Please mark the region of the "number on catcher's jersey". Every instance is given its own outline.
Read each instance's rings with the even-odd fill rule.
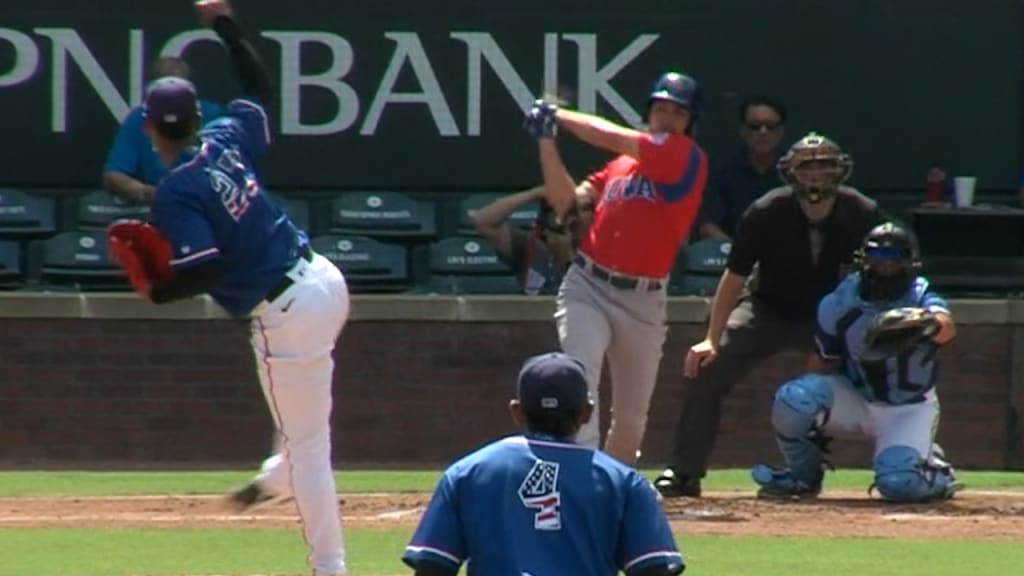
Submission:
[[[859,296],[859,276],[851,275],[842,281],[836,289],[821,300],[818,311],[818,329],[816,338],[819,352],[823,357],[841,361],[840,370],[868,400],[896,404],[915,401],[935,385],[936,371],[935,355],[936,346],[928,340],[914,348],[882,359],[865,358],[865,334],[871,327],[876,316],[884,311],[873,305],[864,303]],[[922,277],[918,277],[909,291],[896,302],[890,303],[890,307],[915,307],[948,312],[945,300],[930,290],[927,281]]]
[[[561,530],[560,497],[557,487],[559,464],[555,462],[537,460],[523,481],[519,489],[519,496],[524,506],[528,508],[537,510],[534,516],[534,529],[539,530]]]

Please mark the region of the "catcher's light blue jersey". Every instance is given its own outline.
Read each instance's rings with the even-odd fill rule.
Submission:
[[[224,273],[221,283],[210,292],[210,296],[236,317],[246,316],[297,261],[301,249],[309,243],[306,234],[294,226],[282,209],[268,199],[254,172],[253,162],[265,149],[271,140],[265,112],[259,104],[244,100],[235,100],[229,104],[226,115],[206,125],[200,135],[201,145],[192,157],[185,156],[160,184],[151,211],[153,223],[173,246],[172,266],[178,270],[217,257],[223,259]]]
[[[841,361],[840,371],[869,401],[893,404],[904,404],[920,401],[926,392],[934,388],[937,369],[935,358],[938,346],[930,341],[921,344],[905,354],[873,362],[862,359],[865,333],[875,316],[884,311],[904,307],[915,307],[949,313],[945,300],[929,288],[929,283],[924,277],[918,276],[904,295],[897,301],[881,303],[865,303],[859,296],[860,277],[857,272],[847,276],[834,291],[823,298],[818,307],[816,341],[819,353],[823,358]]]
[[[621,571],[630,574],[657,564],[681,565],[683,561],[653,489],[639,473],[599,451],[547,437],[532,435],[510,437],[490,444],[453,464],[443,475],[416,532],[405,551],[403,561],[414,569],[420,561],[434,561],[457,569],[466,561],[468,575],[505,576],[564,576],[568,575],[611,576]]]

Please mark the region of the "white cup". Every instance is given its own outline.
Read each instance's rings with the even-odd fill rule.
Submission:
[[[976,177],[956,177],[954,180],[954,206],[959,207],[964,207],[973,205],[976,182]]]

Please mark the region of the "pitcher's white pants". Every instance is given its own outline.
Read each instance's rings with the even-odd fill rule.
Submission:
[[[252,314],[252,346],[255,353],[260,381],[278,432],[278,452],[265,461],[257,480],[262,490],[278,496],[293,496],[296,502],[305,540],[310,549],[309,562],[316,574],[346,574],[345,550],[331,457],[331,427],[333,368],[333,351],[336,341],[348,318],[350,304],[348,288],[341,272],[323,256],[315,253],[312,263],[302,259],[289,274],[295,283],[271,303],[262,303]]]

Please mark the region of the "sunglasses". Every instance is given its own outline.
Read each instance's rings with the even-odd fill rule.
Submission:
[[[890,247],[870,247],[865,250],[865,255],[871,260],[887,262],[891,262],[903,260],[906,256],[903,250],[894,247]]]
[[[780,127],[782,125],[779,123],[744,123],[744,126],[749,130],[755,132],[763,131],[764,132],[772,131]]]

